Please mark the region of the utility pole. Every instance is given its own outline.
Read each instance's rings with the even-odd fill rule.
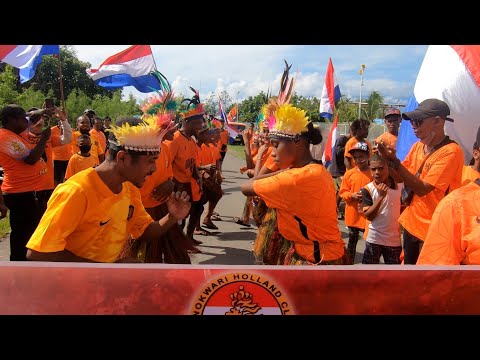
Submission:
[[[361,118],[361,111],[362,95],[363,77],[364,70],[365,68],[365,64],[363,64],[361,65],[360,74],[361,78],[360,89],[359,108],[358,118]]]
[[[240,92],[238,89],[237,93],[236,102],[236,122],[239,122],[239,111],[238,102],[239,92]]]

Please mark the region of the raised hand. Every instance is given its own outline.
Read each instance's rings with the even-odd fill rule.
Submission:
[[[191,206],[190,197],[185,191],[177,191],[176,193],[172,192],[167,201],[168,212],[178,220],[182,220],[189,214]]]
[[[396,150],[390,146],[389,145],[385,145],[383,141],[379,142],[381,143],[377,143],[377,150],[381,156],[390,161],[396,159]]]

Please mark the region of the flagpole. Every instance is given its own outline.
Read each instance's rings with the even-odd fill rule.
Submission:
[[[59,50],[58,59],[58,69],[59,75],[60,93],[62,110],[64,113],[66,109],[65,108],[64,94],[63,85],[63,80],[62,71],[61,60],[60,56],[61,52]]]
[[[358,117],[360,120],[361,116],[361,112],[362,94],[363,78],[364,68],[365,70],[365,65],[363,64],[362,63],[360,71],[361,79],[360,90],[359,107],[359,115]]]
[[[152,55],[152,57],[154,65],[155,70],[158,71],[158,70],[155,60],[153,53],[153,51],[151,47],[151,45],[149,45]]]

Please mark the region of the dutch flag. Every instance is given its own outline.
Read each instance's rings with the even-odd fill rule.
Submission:
[[[328,65],[324,84],[320,101],[320,109],[319,107],[320,116],[326,118],[330,120],[332,119],[336,103],[338,102],[341,96],[340,90],[336,78],[331,58],[330,57]]]

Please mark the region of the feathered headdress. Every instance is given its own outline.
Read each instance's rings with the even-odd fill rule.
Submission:
[[[262,111],[264,119],[268,125],[269,131],[269,137],[274,137],[289,140],[297,140],[301,133],[307,131],[307,126],[309,121],[305,111],[297,108],[289,104],[292,94],[294,86],[297,77],[289,80],[289,71],[292,65],[289,65],[285,60],[285,69],[281,79],[279,95],[271,98],[265,106],[263,106]]]
[[[176,127],[175,120],[177,105],[172,90],[168,81],[160,72],[156,71],[154,73],[160,81],[163,90],[157,92],[159,96],[151,96],[140,106],[143,114],[140,118],[142,122],[135,125],[125,122],[121,126],[111,125],[109,131],[114,134],[116,141],[109,138],[109,142],[115,147],[124,149],[128,152],[140,154],[155,154],[160,152],[161,143],[165,134]]]
[[[140,106],[143,113],[142,118],[144,120],[154,120],[159,127],[168,131],[175,127],[175,121],[178,104],[170,85],[165,76],[158,71],[153,72],[160,81],[162,89],[163,90],[157,91],[158,96],[151,96]]]
[[[189,87],[194,93],[194,96],[190,99],[186,98],[181,102],[188,102],[186,108],[186,110],[181,113],[182,119],[186,120],[193,117],[201,116],[205,115],[204,104],[200,102],[199,92],[193,88]]]

